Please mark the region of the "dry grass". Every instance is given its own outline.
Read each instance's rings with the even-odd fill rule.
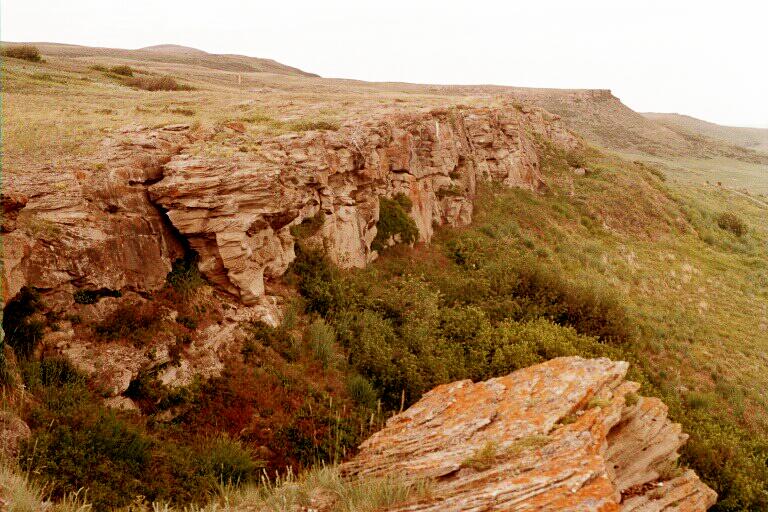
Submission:
[[[45,488],[33,483],[29,478],[7,463],[1,463],[0,468],[0,510],[11,512],[39,512],[43,510],[50,512],[89,512],[92,508],[87,502],[87,493],[83,491],[71,494],[59,501],[46,505],[48,501],[48,494]]]
[[[200,506],[191,505],[180,510],[165,503],[149,503],[139,496],[131,506],[119,510],[123,512],[214,512],[225,510],[233,512],[258,511],[290,512],[313,509],[325,512],[374,512],[430,495],[431,484],[427,481],[408,482],[396,476],[364,479],[342,479],[337,467],[318,467],[297,477],[290,472],[285,476],[274,479],[263,478],[261,484],[239,488],[222,485],[219,490],[219,495],[208,504]],[[10,466],[4,464],[0,470],[0,509],[10,512],[88,512],[93,508],[87,502],[87,492],[83,491],[71,494],[61,500],[49,504],[46,489],[33,483],[26,477]]]

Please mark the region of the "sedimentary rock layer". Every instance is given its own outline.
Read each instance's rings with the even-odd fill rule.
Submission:
[[[410,481],[431,480],[434,488],[427,498],[392,509],[415,511],[485,511],[496,510],[537,511],[703,511],[715,503],[717,494],[700,481],[693,471],[676,469],[677,450],[687,438],[678,425],[668,421],[666,406],[657,399],[636,397],[637,383],[623,381],[628,363],[563,357],[484,382],[461,381],[435,388],[409,409],[389,420],[385,428],[364,442],[357,457],[341,467],[348,477],[397,475]]]
[[[60,168],[46,168],[19,175],[4,176],[3,192],[5,260],[3,276],[4,300],[13,296],[25,285],[42,290],[50,307],[66,308],[76,290],[113,290],[146,293],[161,287],[174,259],[184,255],[185,247],[197,251],[200,268],[212,283],[249,305],[256,304],[264,294],[264,281],[281,275],[295,256],[291,227],[314,217],[319,228],[307,242],[322,245],[332,259],[342,267],[362,267],[377,256],[371,245],[376,235],[381,196],[407,195],[413,203],[410,213],[418,227],[420,241],[429,242],[435,225],[465,225],[471,221],[476,183],[481,180],[534,189],[544,186],[535,139],[539,137],[565,149],[575,148],[580,142],[547,112],[512,106],[502,109],[464,109],[438,110],[351,122],[337,131],[312,131],[267,138],[250,138],[251,148],[227,158],[208,156],[189,150],[190,145],[206,138],[226,147],[231,130],[224,125],[209,133],[194,133],[188,126],[178,125],[157,129],[131,128],[109,135],[97,157]]]
[[[418,227],[421,241],[429,242],[435,225],[465,225],[471,221],[476,183],[480,180],[495,181],[505,185],[539,189],[544,182],[533,137],[540,136],[568,150],[578,145],[578,140],[559,124],[556,118],[541,111],[510,108],[503,110],[482,109],[446,110],[387,117],[342,127],[339,131],[307,132],[262,140],[257,151],[238,152],[235,157],[220,158],[179,154],[166,165],[164,178],[149,188],[152,199],[167,210],[168,218],[201,257],[200,268],[211,281],[250,304],[264,293],[264,280],[281,275],[294,257],[294,240],[289,228],[317,215],[321,225],[314,239],[340,267],[362,267],[377,256],[371,247],[379,217],[379,198],[403,193],[411,199],[413,206],[410,212]]]
[[[26,174],[4,174],[2,201],[5,213],[3,225],[3,292],[5,301],[14,296],[23,285],[43,290],[52,305],[70,303],[76,289],[98,289],[150,291],[162,286],[175,258],[183,255],[183,248],[163,214],[147,197],[146,185],[162,177],[163,166],[171,156],[189,143],[187,127],[173,126],[157,130],[129,128],[106,138],[98,155],[89,161],[62,167],[31,170]]]

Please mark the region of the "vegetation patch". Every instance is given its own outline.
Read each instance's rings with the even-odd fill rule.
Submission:
[[[337,131],[339,128],[339,122],[321,119],[317,120],[305,119],[287,122],[286,124],[286,128],[291,131],[309,131],[318,130]]]
[[[152,342],[155,335],[159,332],[162,321],[162,314],[157,305],[151,302],[122,305],[100,322],[93,326],[94,333],[103,340],[111,341],[124,339],[130,341],[138,347],[144,346]]]
[[[507,456],[512,457],[516,457],[528,451],[539,449],[549,444],[552,440],[548,435],[532,435],[521,438],[517,440],[507,447],[505,451]]]
[[[37,47],[30,45],[21,45],[17,46],[9,46],[2,48],[1,52],[3,57],[27,60],[31,62],[38,62],[42,61],[42,57]]]
[[[718,216],[717,221],[718,226],[722,229],[730,232],[739,237],[744,236],[748,230],[746,223],[738,216],[730,212],[724,212]]]
[[[178,259],[172,264],[172,269],[168,274],[166,278],[168,285],[185,299],[189,298],[201,287],[207,283],[199,270],[196,257],[186,257],[188,258]]]
[[[128,86],[134,88],[149,91],[189,91],[194,90],[192,86],[179,82],[174,77],[168,76],[162,76],[158,77],[154,76],[144,76],[140,77],[133,77],[125,79],[123,83]]]
[[[325,215],[321,208],[316,214],[309,218],[303,219],[301,223],[290,227],[290,231],[291,235],[298,240],[302,240],[312,236],[318,232],[322,227],[325,220]]]
[[[466,459],[462,462],[462,466],[473,469],[477,471],[484,471],[490,469],[496,462],[499,456],[499,452],[498,443],[492,441],[488,441],[471,456]]]
[[[377,224],[377,233],[375,238],[371,245],[372,249],[380,251],[386,248],[394,241],[395,243],[412,244],[418,239],[419,232],[414,220],[411,217],[409,213],[412,206],[412,201],[404,194],[400,193],[391,199],[384,197],[379,198],[379,220]]]
[[[133,77],[134,71],[132,67],[127,65],[117,65],[117,66],[110,67],[108,71],[112,73],[120,76],[129,77]]]

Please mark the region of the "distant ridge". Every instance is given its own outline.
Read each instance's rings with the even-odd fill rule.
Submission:
[[[317,77],[318,75],[268,59],[238,55],[229,55],[211,54],[199,49],[173,44],[161,44],[132,50],[128,49],[90,47],[77,45],[43,42],[30,42],[28,43],[3,43],[4,45],[31,44],[37,46],[43,55],[64,57],[78,59],[100,58],[189,65],[231,72],[257,72],[309,77]]]
[[[677,132],[680,132],[703,136],[751,149],[768,153],[768,128],[738,127],[720,125],[690,116],[676,113],[643,113],[642,115]]]
[[[149,46],[138,49],[138,51],[149,51],[161,53],[168,53],[202,55],[210,55],[209,53],[199,49],[175,44],[161,44],[157,45]]]

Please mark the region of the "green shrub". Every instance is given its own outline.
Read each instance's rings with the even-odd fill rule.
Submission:
[[[316,360],[320,362],[323,368],[327,368],[332,365],[336,357],[335,348],[336,335],[334,329],[322,320],[316,320],[307,328],[306,335],[309,346]]]
[[[59,496],[86,486],[89,490],[88,496],[97,510],[106,510],[110,507],[127,505],[134,497],[145,492],[140,482],[149,468],[151,457],[151,441],[139,431],[119,419],[113,413],[102,413],[82,407],[74,409],[76,416],[68,421],[57,414],[49,425],[38,425],[33,422],[35,429],[32,438],[23,446],[21,460],[23,470],[51,479],[53,496]]]
[[[14,298],[7,303],[3,311],[2,327],[5,334],[5,342],[14,349],[17,357],[25,359],[31,356],[43,334],[44,322],[37,317],[41,309],[39,292],[31,288],[23,287]]]
[[[371,383],[364,377],[360,375],[354,375],[347,380],[347,391],[354,402],[358,405],[367,409],[373,409],[376,405],[378,398],[377,392]]]
[[[127,65],[120,65],[109,68],[109,71],[113,73],[121,76],[132,77],[133,75],[133,68]]]
[[[2,55],[3,57],[27,60],[33,62],[40,62],[42,58],[38,48],[30,45],[21,45],[2,48]]]
[[[629,318],[626,308],[618,296],[606,290],[600,290],[590,284],[578,284],[568,281],[563,275],[544,266],[531,258],[509,264],[505,262],[488,268],[487,275],[491,284],[491,296],[487,300],[488,315],[495,321],[510,317],[520,320],[545,317],[558,324],[572,326],[580,333],[599,337],[602,341],[617,344],[627,344],[637,339],[637,328]]]
[[[296,257],[288,270],[298,279],[298,289],[306,301],[306,309],[310,312],[316,312],[324,316],[346,309],[352,300],[350,289],[343,280],[339,278],[337,270],[326,256],[321,251],[304,248],[300,243],[296,247]]]
[[[177,292],[185,298],[189,298],[199,287],[203,286],[206,282],[199,270],[196,257],[178,258],[172,265],[172,269],[168,274],[166,278],[167,283]]]
[[[127,86],[148,91],[189,91],[194,89],[191,86],[180,83],[174,78],[169,76],[153,77],[134,77],[125,79],[124,82]]]
[[[722,229],[730,232],[739,237],[741,237],[747,233],[748,229],[747,225],[741,218],[734,214],[729,212],[724,212],[718,216],[717,221],[718,226]]]
[[[203,472],[213,476],[216,482],[227,485],[248,483],[258,478],[258,470],[264,466],[263,462],[255,460],[249,451],[241,442],[226,435],[220,435],[207,443],[200,457],[200,467]]]
[[[385,249],[390,240],[394,237],[396,241],[405,244],[413,244],[418,238],[419,232],[414,220],[410,216],[409,212],[412,207],[412,202],[405,194],[399,193],[392,199],[381,197],[379,201],[380,210],[376,236],[370,247],[378,251]]]

